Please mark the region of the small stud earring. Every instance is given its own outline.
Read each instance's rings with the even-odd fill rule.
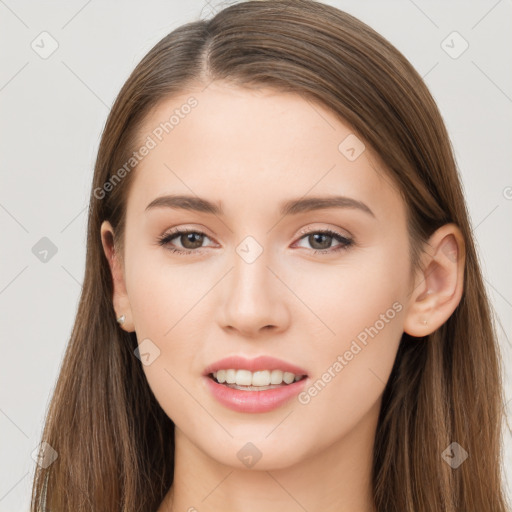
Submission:
[[[426,326],[428,324],[427,320],[424,319],[423,321],[423,325]]]
[[[121,325],[123,325],[125,321],[126,318],[125,315],[123,315],[117,318],[117,322]]]

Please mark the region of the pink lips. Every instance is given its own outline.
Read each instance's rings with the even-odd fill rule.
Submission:
[[[261,370],[280,370],[298,375],[306,375],[306,371],[299,367],[281,360],[268,356],[261,356],[254,359],[248,359],[237,356],[232,356],[216,362],[208,366],[203,373],[204,383],[208,390],[219,403],[232,410],[245,413],[261,413],[270,411],[283,405],[296,395],[304,388],[307,378],[288,384],[284,384],[277,388],[258,391],[249,391],[233,389],[210,378],[210,374],[221,369],[245,369],[253,372]]]

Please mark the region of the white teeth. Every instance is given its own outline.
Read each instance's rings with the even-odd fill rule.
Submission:
[[[239,386],[248,386],[252,385],[252,374],[250,371],[246,370],[237,370],[236,375],[236,384]]]
[[[304,375],[296,375],[290,372],[284,372],[280,370],[263,370],[252,372],[242,369],[237,370],[233,369],[223,369],[212,373],[215,380],[220,383],[233,384],[239,386],[250,386],[263,387],[271,385],[279,385],[283,383],[290,384],[301,379]]]
[[[270,380],[272,385],[273,384],[281,384],[283,380],[283,372],[280,370],[272,370]]]
[[[295,375],[294,374],[289,372],[285,372],[283,376],[283,381],[287,384],[294,382]]]
[[[261,371],[257,371],[252,374],[252,381],[251,385],[256,386],[268,386],[271,382],[270,372],[268,370],[265,370]]]

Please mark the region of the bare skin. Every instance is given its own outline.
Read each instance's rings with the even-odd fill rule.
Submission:
[[[422,266],[411,280],[405,206],[397,190],[368,146],[353,162],[337,146],[353,131],[326,109],[299,96],[267,90],[250,91],[215,81],[203,91],[188,92],[159,104],[140,129],[141,142],[193,94],[199,103],[139,164],[128,196],[124,264],[108,240],[112,227],[106,220],[102,226],[102,243],[114,277],[114,307],[117,315],[127,317],[122,329],[136,332],[139,343],[148,338],[160,349],[160,355],[144,369],[149,384],[163,409],[176,425],[175,481],[157,512],[178,511],[296,512],[301,511],[374,512],[370,479],[373,446],[381,400],[403,331],[421,338],[445,323],[458,304],[463,290],[464,244],[458,227],[449,223],[434,233],[425,249]],[[263,413],[243,413],[226,408],[210,394],[202,375],[206,365],[230,355],[278,357],[307,370],[307,391],[319,378],[329,382],[318,392],[295,397],[277,409]],[[332,207],[282,216],[279,205],[289,199],[343,195],[364,203],[374,214],[355,208]],[[222,204],[224,215],[164,207],[145,209],[155,198],[169,194],[186,194]],[[264,251],[250,264],[235,249],[250,235]],[[162,247],[157,240],[178,226],[204,235],[202,244],[179,235]],[[249,442],[256,446],[262,457],[250,468],[236,456]],[[356,351],[353,344],[370,325],[379,331]],[[337,251],[343,245],[337,238],[312,234],[330,229],[354,243]],[[341,354],[345,362],[341,371],[332,369]],[[171,253],[170,248],[195,251],[189,254]]]

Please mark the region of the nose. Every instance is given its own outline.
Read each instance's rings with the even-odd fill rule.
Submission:
[[[287,329],[290,319],[290,312],[287,301],[290,300],[290,292],[279,278],[273,263],[268,256],[268,252],[264,250],[255,261],[249,262],[245,260],[237,254],[234,255],[233,262],[234,267],[226,278],[223,294],[224,300],[221,307],[222,327],[227,330],[236,331],[245,337],[254,337],[267,331],[275,333]]]

